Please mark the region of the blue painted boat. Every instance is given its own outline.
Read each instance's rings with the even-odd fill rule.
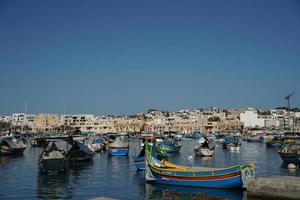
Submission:
[[[176,165],[172,163],[165,161],[160,161],[154,158],[149,152],[146,146],[146,153],[147,157],[146,162],[146,180],[160,184],[194,187],[221,188],[246,188],[247,179],[254,177],[254,163],[250,163],[246,165],[237,165],[226,168],[215,168],[193,167],[184,166]]]
[[[223,148],[226,149],[230,149],[230,147],[238,147],[236,146],[240,145],[240,143],[239,139],[233,136],[228,136],[226,137],[225,138],[223,144]]]
[[[165,141],[165,142],[158,144],[158,147],[159,149],[168,153],[175,153],[179,152],[182,146],[183,145],[181,145],[177,143]]]
[[[109,150],[109,155],[114,156],[126,156],[128,155],[129,147],[128,142],[127,142],[123,140],[119,137],[110,145]]]
[[[129,151],[128,147],[110,147],[109,150],[109,155],[114,156],[126,156],[128,155],[128,151]]]
[[[136,156],[138,157],[133,157],[135,168],[136,166],[137,170],[145,170],[146,166],[145,163],[145,156]]]

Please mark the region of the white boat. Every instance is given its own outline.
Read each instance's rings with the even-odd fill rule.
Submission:
[[[103,140],[99,138],[95,138],[91,141],[92,142],[88,144],[88,147],[94,152],[100,152],[104,150],[105,149],[105,145]]]
[[[197,141],[197,145],[195,146],[194,151],[195,155],[200,156],[213,156],[214,152],[215,148],[214,150],[214,146],[212,142],[212,141],[204,136],[202,137]]]

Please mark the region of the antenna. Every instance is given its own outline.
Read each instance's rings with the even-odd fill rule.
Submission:
[[[27,101],[25,101],[25,115],[27,112]]]

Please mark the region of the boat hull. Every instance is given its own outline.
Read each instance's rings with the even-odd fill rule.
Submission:
[[[272,147],[278,148],[282,147],[283,143],[281,142],[277,142],[271,141],[273,142],[266,142],[267,149],[268,148],[274,148]]]
[[[24,150],[25,152],[26,147],[20,148],[11,148],[5,145],[2,145],[0,148],[0,155],[19,155],[23,154]]]
[[[159,176],[155,176],[156,180],[154,181],[159,184],[174,185],[178,186],[197,187],[217,188],[242,188],[243,184],[242,182],[241,175],[239,175],[225,179],[207,180],[196,180],[198,181],[191,180],[171,179],[166,178]]]
[[[280,155],[282,159],[285,163],[290,164],[288,163],[300,164],[300,156],[295,153],[285,153],[279,152]]]
[[[249,138],[245,141],[250,142],[260,142],[260,143],[264,142],[264,139],[262,138],[257,139],[251,138]]]
[[[66,161],[64,158],[61,158],[57,159],[42,159],[40,163],[40,167],[41,171],[45,173],[50,172],[62,172],[66,171],[67,162]]]
[[[178,146],[166,144],[161,143],[163,144],[159,144],[159,148],[167,153],[176,153],[180,151],[181,147],[182,146]]]
[[[127,156],[128,154],[128,148],[110,148],[109,151],[109,155],[112,156]]]
[[[145,170],[146,166],[145,159],[144,155],[143,157],[133,157],[135,168],[136,166],[137,170]]]
[[[199,156],[203,156],[208,157],[213,156],[214,152],[214,150],[206,149],[196,149],[195,152],[196,155]]]
[[[154,182],[160,184],[172,185],[192,187],[220,188],[226,189],[235,188],[243,188],[244,184],[242,178],[242,170],[239,166],[220,170],[212,171],[201,171],[197,172],[189,171],[178,171],[171,167],[171,168],[157,168],[149,164],[148,163],[146,171],[146,180]],[[151,177],[151,179],[148,178]]]

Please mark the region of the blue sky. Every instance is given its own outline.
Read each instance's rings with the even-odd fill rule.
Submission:
[[[174,0],[144,1],[99,0],[79,1],[75,0],[65,1],[17,1],[1,0],[0,5],[0,113],[5,114],[24,111],[24,102],[28,101],[28,112],[35,113],[43,112],[54,113],[62,113],[65,105],[68,113],[125,114],[145,111],[149,108],[158,108],[172,111],[184,108],[195,108],[216,106],[225,108],[242,107],[272,108],[286,104],[283,97],[293,90],[297,93],[292,99],[292,107],[300,106],[300,1],[267,0],[263,1],[178,1]]]

